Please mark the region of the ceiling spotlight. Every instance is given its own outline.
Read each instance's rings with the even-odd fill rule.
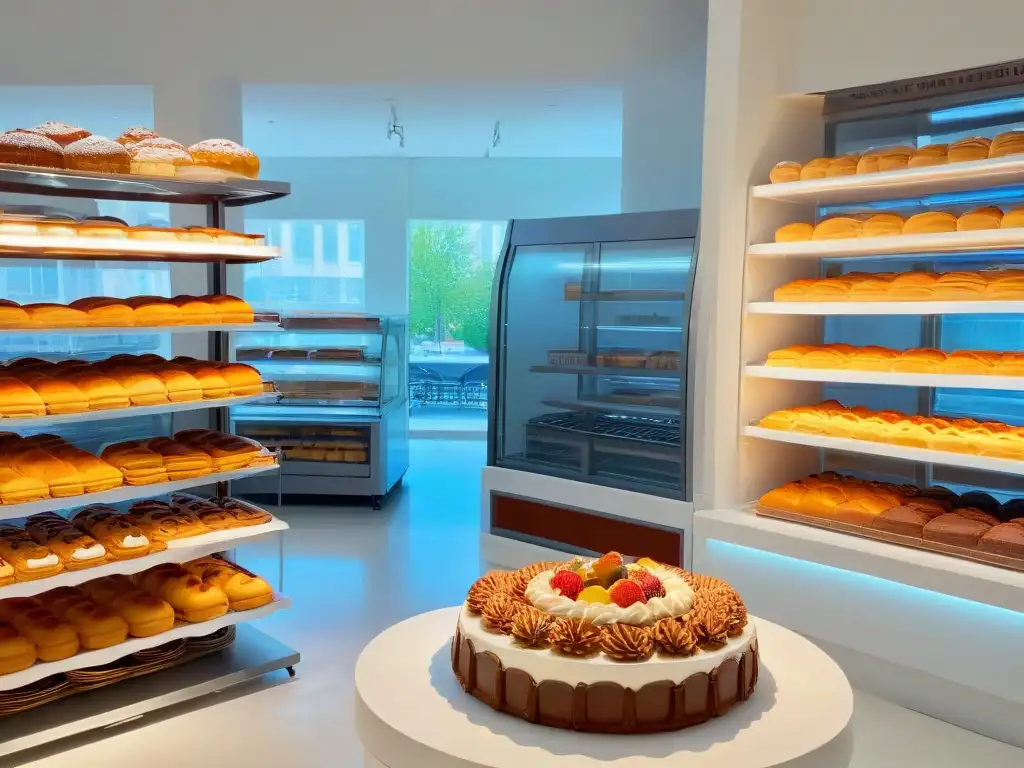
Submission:
[[[394,136],[398,136],[400,149],[405,147],[404,126],[398,123],[397,113],[394,105],[392,104],[390,112],[391,112],[390,120],[387,129],[387,139],[390,140]]]

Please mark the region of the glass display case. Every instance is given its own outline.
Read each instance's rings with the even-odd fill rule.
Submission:
[[[257,367],[265,381],[272,381],[280,395],[279,401],[234,407],[231,411],[232,428],[239,434],[253,438],[283,451],[281,494],[368,496],[378,509],[384,496],[399,482],[408,466],[408,325],[405,317],[318,313],[283,316],[279,332],[236,333],[234,359]],[[257,481],[241,485],[238,490],[252,494],[279,492],[272,482]]]
[[[696,264],[697,210],[542,220],[512,220],[494,290],[491,359],[498,362],[492,368],[488,464],[688,500],[687,377],[690,300]]]

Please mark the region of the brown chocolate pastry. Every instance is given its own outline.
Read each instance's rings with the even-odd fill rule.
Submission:
[[[923,527],[923,538],[928,541],[975,549],[981,536],[985,534],[992,526],[988,523],[964,517],[955,512],[945,514],[931,520]]]
[[[1024,525],[1012,522],[997,525],[988,530],[980,539],[977,545],[978,550],[1014,558],[1024,559]]]
[[[996,525],[1000,522],[995,516],[980,509],[969,507],[964,507],[954,510],[954,513],[967,519],[992,525]]]
[[[952,502],[920,497],[916,497],[904,501],[905,506],[921,511],[927,514],[930,519],[946,513],[952,510]]]
[[[601,640],[602,631],[590,622],[585,620],[570,618],[561,618],[554,622],[548,634],[548,641],[556,648],[563,653],[574,656],[586,656],[598,650]]]
[[[923,537],[923,527],[935,517],[920,509],[907,504],[889,509],[877,515],[872,523],[873,528],[887,532],[919,538]]]
[[[485,605],[482,612],[485,626],[492,630],[507,634],[511,632],[512,625],[523,604],[517,602],[510,594],[503,592],[498,592],[491,597]]]
[[[511,626],[511,635],[525,647],[541,647],[547,644],[548,636],[553,620],[551,616],[533,608],[524,608],[518,613]]]
[[[654,653],[655,645],[650,630],[646,628],[619,623],[603,626],[601,633],[600,645],[605,654],[618,661],[645,661]]]
[[[659,646],[664,653],[675,656],[691,656],[698,650],[698,640],[689,621],[684,617],[682,618],[668,618],[660,620],[654,627],[654,637]]]

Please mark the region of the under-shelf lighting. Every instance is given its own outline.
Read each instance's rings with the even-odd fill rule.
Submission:
[[[967,105],[934,111],[929,116],[929,121],[934,124],[938,124],[981,119],[1005,115],[1024,113],[1024,98],[1017,97],[977,104]]]

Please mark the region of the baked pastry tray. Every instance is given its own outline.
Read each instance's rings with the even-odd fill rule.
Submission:
[[[155,497],[199,486],[235,480],[281,469],[279,456],[275,454],[275,463],[226,472],[214,473],[184,480],[144,485],[126,485],[107,491],[60,498],[52,498],[27,503],[0,505],[0,520],[23,517],[46,511],[58,511],[98,503],[113,503]]]
[[[6,430],[26,428],[43,428],[68,424],[144,416],[150,416],[198,410],[277,401],[281,397],[269,381],[264,384],[272,387],[267,391],[255,395],[184,402],[153,406],[132,406],[128,408],[88,411],[82,413],[15,418],[0,418],[0,430]]]
[[[51,334],[68,335],[127,335],[173,333],[202,333],[222,331],[227,332],[234,331],[277,332],[282,329],[276,320],[266,322],[260,320],[258,315],[255,323],[240,323],[193,325],[137,326],[92,326],[68,328],[0,328],[0,335],[30,335],[34,337]]]
[[[6,675],[0,675],[0,691],[17,689],[50,676],[74,670],[102,666],[143,650],[158,647],[179,639],[196,637],[208,635],[226,627],[263,618],[291,606],[290,598],[275,593],[274,601],[258,608],[246,611],[231,611],[216,619],[196,623],[178,622],[169,631],[145,638],[131,638],[122,643],[101,650],[81,652],[60,661],[37,663],[22,671]]]
[[[210,243],[183,241],[152,241],[129,238],[79,237],[60,237],[41,235],[21,235],[0,233],[0,258],[121,261],[152,261],[204,263],[219,262],[234,264],[258,263],[280,258],[280,250],[277,246]]]
[[[755,504],[755,512],[759,515],[824,529],[832,530],[902,546],[956,557],[1005,568],[1016,571],[1024,572],[1024,560],[978,550],[930,541],[912,536],[882,531],[873,528],[822,517],[817,517],[788,511],[765,507]]]
[[[167,542],[167,549],[147,556],[126,560],[110,562],[96,567],[64,572],[52,577],[30,581],[16,582],[0,588],[0,599],[30,596],[60,587],[73,586],[103,577],[117,574],[132,575],[164,563],[182,563],[256,541],[264,537],[288,530],[290,526],[284,521],[274,517],[270,522],[259,525],[234,528]],[[245,502],[249,506],[256,507],[249,502]]]

